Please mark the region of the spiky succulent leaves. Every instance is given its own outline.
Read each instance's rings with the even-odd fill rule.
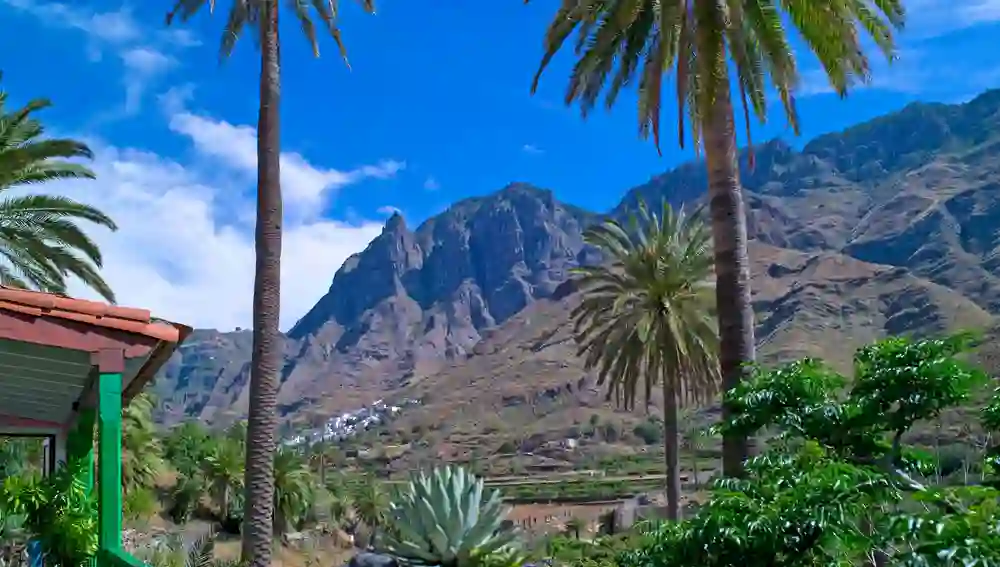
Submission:
[[[463,468],[450,466],[435,469],[428,474],[423,471],[413,474],[406,490],[402,491],[390,507],[390,528],[381,544],[383,551],[406,563],[414,565],[434,565],[463,567],[491,554],[507,548],[514,543],[516,532],[502,527],[505,516],[504,506],[498,491],[485,492],[483,481]]]

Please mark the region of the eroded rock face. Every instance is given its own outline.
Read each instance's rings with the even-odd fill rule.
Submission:
[[[557,202],[550,192],[517,182],[492,195],[462,201],[412,231],[398,213],[389,218],[381,234],[365,249],[347,260],[335,276],[327,294],[288,332],[280,401],[286,411],[296,411],[308,403],[332,394],[353,393],[333,401],[333,409],[352,409],[375,393],[404,383],[412,376],[468,354],[487,329],[496,327],[538,299],[549,297],[586,255],[582,232],[596,215]],[[193,414],[205,418],[219,418],[219,409],[245,410],[249,367],[249,342],[241,342],[240,356],[227,355],[228,365],[210,357],[211,345],[236,343],[232,334],[206,332],[192,347],[184,347],[160,389],[176,408],[170,418]]]

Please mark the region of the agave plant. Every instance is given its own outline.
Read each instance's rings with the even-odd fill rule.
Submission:
[[[406,489],[402,490],[390,505],[389,528],[378,543],[381,552],[392,555],[405,564],[447,567],[466,567],[488,564],[491,557],[512,555],[516,536],[513,528],[504,525],[506,511],[497,491],[484,492],[484,482],[463,468],[450,466],[436,469],[428,474],[422,471],[413,475]]]

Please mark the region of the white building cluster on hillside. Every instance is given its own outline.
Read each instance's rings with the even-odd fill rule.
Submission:
[[[309,445],[319,442],[342,441],[360,432],[385,423],[400,412],[407,406],[418,405],[421,401],[407,398],[402,400],[399,405],[388,405],[381,398],[368,406],[332,417],[318,428],[301,431],[296,435],[283,441],[285,446],[296,446]]]

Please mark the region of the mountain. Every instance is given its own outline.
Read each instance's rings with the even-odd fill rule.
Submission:
[[[756,166],[751,172],[745,153],[741,161],[742,181],[747,192],[751,237],[772,245],[803,250],[836,250],[867,262],[905,267],[915,274],[963,294],[993,313],[1000,312],[1000,149],[1000,91],[994,89],[963,105],[913,103],[899,112],[853,127],[841,133],[824,135],[810,141],[799,153],[781,141],[773,141],[756,150]],[[620,208],[642,198],[653,202],[665,197],[674,202],[699,199],[707,182],[703,165],[690,162],[629,191]]]
[[[321,399],[324,409],[343,410],[369,403],[375,394],[404,385],[414,374],[432,372],[445,361],[462,357],[482,338],[483,331],[496,327],[537,299],[547,297],[587,255],[581,233],[596,215],[556,201],[551,192],[516,182],[487,197],[466,199],[411,231],[398,213],[388,219],[381,234],[363,251],[349,258],[337,273],[326,295],[287,333],[279,403],[285,412],[295,412]],[[212,420],[219,410],[246,410],[250,346],[248,332],[224,333],[201,331],[183,345],[158,384],[158,392],[165,401],[165,418],[169,421],[188,415]]]
[[[601,423],[614,423],[624,436],[647,417],[641,412],[620,412],[605,403],[604,393],[577,356],[567,319],[581,298],[567,285],[564,296],[536,301],[478,344],[468,358],[455,362],[411,387],[407,395],[425,400],[422,405],[407,410],[391,424],[387,442],[405,443],[414,441],[413,430],[434,453],[414,447],[391,463],[394,471],[408,471],[428,458],[462,459],[473,453],[490,460],[490,471],[509,471],[512,459],[504,459],[502,447],[517,446],[521,452],[535,453],[564,439],[579,437],[578,431],[597,415]],[[811,253],[778,248],[759,242],[751,242],[753,302],[757,316],[761,363],[769,364],[810,356],[828,358],[840,371],[849,373],[853,350],[882,336],[908,331],[926,335],[941,334],[956,324],[980,328],[991,325],[994,317],[971,301],[899,268],[868,263],[831,252]],[[580,458],[559,449],[544,454],[554,460]],[[715,420],[711,407],[700,418]],[[613,448],[590,446],[588,452]]]
[[[762,355],[768,362],[812,354],[846,365],[855,346],[886,334],[942,332],[951,328],[988,326],[1000,310],[1000,91],[990,91],[963,105],[918,104],[839,133],[817,137],[799,151],[778,140],[754,148],[755,167],[750,169],[746,151],[741,158],[753,242],[754,298]],[[411,232],[400,215],[394,215],[367,249],[349,259],[335,276],[328,293],[287,334],[280,402],[285,413],[355,409],[389,393],[420,392],[424,396],[487,401],[466,404],[466,410],[482,417],[481,409],[503,405],[504,396],[561,400],[569,411],[598,403],[565,335],[568,310],[575,296],[566,280],[571,267],[598,259],[582,242],[582,230],[599,216],[557,201],[550,192],[517,182],[489,196],[461,201]],[[187,416],[219,420],[222,411],[245,411],[250,334],[199,331],[182,347],[158,384],[168,422]],[[621,215],[640,198],[650,202],[694,203],[703,199],[706,182],[703,164],[691,161],[630,190],[611,214]],[[445,409],[429,401],[412,415],[416,417]],[[496,395],[508,387],[523,393]],[[533,347],[556,342],[557,350]]]

